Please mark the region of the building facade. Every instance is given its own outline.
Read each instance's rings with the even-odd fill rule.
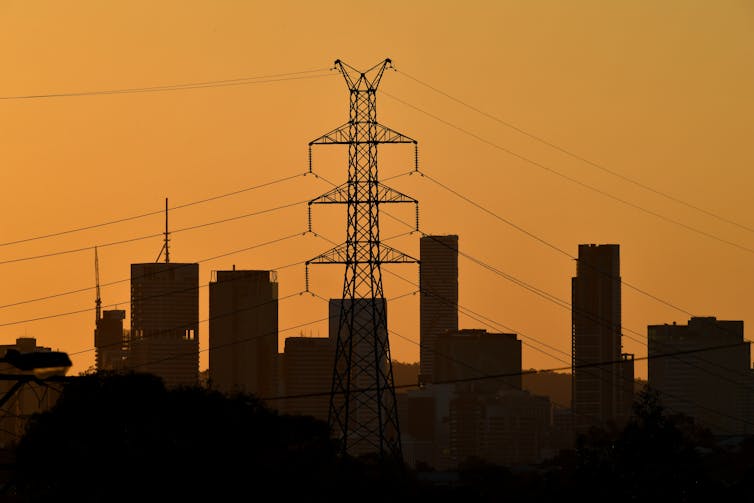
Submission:
[[[462,329],[451,332],[447,332],[437,337],[435,345],[433,372],[437,383],[456,383],[469,389],[494,392],[500,389],[515,389],[520,390],[522,381],[521,372],[522,351],[521,342],[514,333],[489,333],[483,329]]]
[[[620,428],[630,416],[633,399],[634,377],[633,355],[622,353],[621,288],[619,245],[615,244],[579,244],[576,276],[572,278],[572,407],[576,433],[582,433],[592,426],[604,427],[611,424]]]
[[[277,276],[274,271],[258,270],[234,270],[216,271],[209,285],[209,386],[225,393],[243,392],[253,394],[261,398],[278,395],[277,363],[278,353],[278,289]]]
[[[434,346],[438,336],[458,330],[458,235],[428,235],[420,238],[420,372],[419,379],[421,383],[433,382]]]
[[[98,371],[115,371],[122,370],[126,364],[127,352],[127,343],[124,330],[124,322],[126,315],[125,310],[103,310],[102,317],[96,320],[95,337],[95,366]]]
[[[168,387],[197,385],[199,377],[199,267],[197,263],[145,263],[131,264],[131,324],[127,368],[133,371],[153,374],[161,378]]]
[[[320,337],[289,337],[285,339],[284,352],[282,356],[284,395],[288,398],[281,403],[281,410],[288,414],[308,415],[324,421],[328,421],[330,394],[333,374],[334,354],[334,343],[330,338]]]
[[[744,339],[744,321],[719,320],[714,317],[691,317],[686,325],[670,324],[648,325],[648,385],[660,393],[662,405],[672,412],[678,412],[690,416],[717,435],[741,435],[754,433],[752,411],[752,397],[754,393],[754,381],[752,377],[750,343]]]

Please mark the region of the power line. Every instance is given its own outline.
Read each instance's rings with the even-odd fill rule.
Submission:
[[[17,258],[0,261],[0,265],[19,262],[39,259],[91,250],[95,248],[104,248],[152,238],[165,235],[161,233],[152,234],[101,244],[37,255]],[[206,227],[250,217],[265,214],[303,204],[308,200],[303,200],[282,205],[275,207],[213,221],[181,228],[169,231],[173,234],[190,230]]]
[[[24,100],[48,98],[78,97],[100,95],[126,94],[189,90],[194,89],[249,85],[294,80],[319,78],[332,76],[331,72],[318,75],[303,75],[308,74],[321,73],[330,69],[318,69],[253,77],[245,77],[234,79],[230,79],[154,86],[134,88],[121,88],[113,89],[39,94],[6,96],[0,96],[0,100]]]
[[[183,263],[171,263],[170,270],[179,269],[195,263],[202,263],[212,261],[217,259],[274,244],[291,239],[304,236],[311,231],[302,231],[261,243],[213,256],[198,260],[189,264]],[[0,323],[0,327],[14,325],[89,312],[91,312],[92,308],[88,308],[78,310],[53,314],[34,318],[3,323]],[[0,306],[2,308],[54,298],[94,289],[96,286],[77,289],[19,302],[12,304]],[[99,285],[102,287],[127,282],[143,276],[137,276],[135,277],[125,278]],[[304,260],[272,269],[279,270],[295,266],[305,264]],[[387,241],[394,239],[410,234],[410,232],[405,232],[383,239]],[[121,301],[123,302],[111,303],[101,307],[116,307],[120,305],[128,303],[130,301]],[[316,237],[325,238],[315,233],[310,233]],[[208,286],[208,284],[199,286],[200,288]]]
[[[539,236],[526,230],[475,201],[427,174],[420,171],[421,176],[428,179],[439,186],[475,207],[502,222],[508,225],[572,260],[579,261],[578,257],[575,256],[563,249]],[[693,317],[695,315],[689,311],[644,290],[625,281],[621,278],[620,280],[621,284],[667,306]]]
[[[565,309],[572,309],[571,303],[529,284],[524,281],[507,274],[490,265],[463,252],[458,251],[458,253],[488,270],[556,304]],[[701,367],[689,361],[681,360],[684,363],[690,366],[701,370],[708,374],[722,378],[737,385],[740,383],[731,379],[726,376],[714,372],[710,369]],[[389,217],[410,228],[414,227],[403,220],[388,213],[384,213]],[[563,361],[562,359],[558,358],[535,346],[529,345],[529,347],[538,351],[550,357]],[[566,354],[566,352],[542,342],[532,337],[534,341],[561,353]],[[516,330],[501,324],[494,322],[507,330],[517,333],[523,337],[530,338],[530,337]],[[414,286],[420,286],[403,277],[388,270],[385,271],[396,276]],[[627,337],[648,347],[646,342],[621,333]],[[466,198],[465,199],[475,205],[479,208],[491,214],[487,209]],[[707,360],[702,360],[702,362],[718,367],[722,370],[727,370]],[[643,337],[639,332],[621,326],[621,328]],[[607,320],[599,319],[595,319],[598,323],[605,323]],[[427,236],[427,234],[417,229],[423,236]],[[322,179],[332,185],[332,182],[324,178]],[[470,315],[472,319],[480,320]],[[325,239],[333,243],[333,241],[323,237]],[[565,252],[570,258],[570,253]],[[466,309],[459,305],[458,308]],[[447,190],[453,190],[445,186]],[[554,249],[561,251],[558,247]],[[577,260],[579,260],[575,257],[571,257]],[[590,316],[593,320],[594,316]]]
[[[606,361],[572,366],[543,369],[536,371],[531,370],[514,372],[491,374],[486,374],[470,365],[446,354],[440,354],[440,356],[449,359],[481,374],[480,376],[448,380],[432,383],[436,385],[467,383],[493,379],[494,380],[503,379],[509,377],[521,376],[538,372],[558,372],[577,369],[587,369],[607,366],[607,372],[614,373],[608,367],[624,363],[623,360]],[[743,343],[735,343],[675,352],[636,358],[640,360],[657,359],[699,353],[707,351],[741,346]],[[748,420],[733,416],[695,402],[691,400],[668,393],[664,393],[665,396],[678,399],[715,413],[720,416],[724,416],[741,422],[754,425]],[[324,392],[318,393],[312,393],[263,398],[265,401],[324,396],[329,396],[330,392]],[[421,345],[415,341],[399,334],[393,330],[388,331],[414,344]],[[416,388],[417,384],[399,386],[399,388]],[[323,296],[310,292],[315,296],[324,301],[328,301]],[[579,415],[594,419],[593,417],[583,413]],[[371,391],[370,387],[360,391]],[[551,403],[557,403],[550,399]],[[561,407],[571,409],[562,405]],[[517,332],[517,335],[523,335]]]
[[[473,382],[493,379],[495,380],[538,372],[557,372],[571,370],[572,366],[568,366],[506,373],[488,374],[439,382],[433,384],[449,384]],[[701,353],[707,351],[741,346],[741,343],[737,343],[675,352],[636,358],[636,360],[648,360],[690,354]],[[200,321],[200,323],[207,322],[215,318],[228,316],[280,300],[284,300],[307,293],[324,301],[329,301],[322,296],[311,291],[302,291],[271,301],[267,301],[250,307],[239,309]],[[265,402],[279,400],[326,396],[330,395],[330,391],[293,395],[286,395],[260,398]],[[274,333],[270,332],[249,337],[200,350],[201,352],[220,347],[232,346]],[[734,417],[686,399],[665,393],[669,396],[683,400],[709,410],[721,416],[726,416],[737,421],[749,422],[740,418]],[[586,369],[613,365],[622,363],[622,360],[577,365],[576,367]],[[291,326],[275,332],[287,331],[328,320],[332,317],[328,317]],[[172,355],[146,363],[144,365],[165,361],[184,356],[182,355]],[[446,355],[441,355],[465,366],[474,370],[473,366]],[[413,291],[388,299],[395,300],[413,295],[417,292]],[[389,331],[415,344],[420,344],[391,330]],[[91,351],[97,348],[92,348],[71,354],[73,355]],[[414,388],[418,385],[403,385],[398,388]],[[559,405],[550,398],[551,403]],[[62,378],[67,381],[71,378]],[[523,335],[517,331],[517,335]],[[560,407],[569,408],[562,405]]]
[[[400,275],[389,270],[384,271],[393,275],[415,287],[419,288],[423,293],[427,293],[444,302],[458,308],[460,312],[493,328],[502,327],[506,330],[516,333],[523,338],[530,339],[537,343],[563,354],[569,356],[566,352],[498,322],[492,320],[493,326],[485,322],[478,317],[489,319],[459,304],[454,303],[434,293],[426,292],[417,284]],[[457,250],[459,254],[492,272],[528,290],[565,309],[573,311],[571,303],[537,288],[517,278],[513,277],[470,255]],[[732,379],[725,375],[715,372],[710,368],[706,368],[686,359],[679,359],[682,363],[700,370],[710,375],[723,379],[736,385],[741,385],[740,381]],[[748,376],[748,372],[743,373],[738,370],[725,368],[713,362],[700,358],[700,362],[716,367],[721,371],[733,372],[735,374]],[[538,351],[553,359],[566,362],[561,358],[528,343],[528,347]],[[581,313],[588,315],[590,319],[604,326],[609,326],[608,321],[602,318],[593,316],[589,313]],[[648,347],[646,342],[622,333],[620,334]],[[634,333],[640,337],[644,336],[636,331],[621,325],[621,329]],[[411,228],[409,224],[391,215],[390,217]],[[419,230],[423,236],[434,237]],[[745,339],[741,344],[746,344],[752,342]],[[469,315],[466,311],[473,313],[477,317]],[[449,245],[437,241],[450,249]],[[332,243],[330,239],[320,236]]]
[[[200,263],[214,260],[231,255],[273,244],[288,240],[297,237],[303,236],[306,232],[299,232],[269,241],[218,255],[200,260],[192,263]],[[71,315],[91,312],[93,308],[87,308],[78,310],[61,313],[56,313],[49,315],[29,319],[0,323],[0,327],[22,324],[37,321],[67,316]],[[117,303],[112,303],[102,307],[114,307],[131,302],[128,300]],[[187,264],[175,263],[173,267],[180,268]],[[291,265],[295,265],[303,263],[302,261]],[[209,285],[202,285],[198,288],[204,287]],[[129,281],[124,279],[118,282]]]
[[[599,188],[556,170],[491,141],[411,104],[382,90],[382,94],[426,115],[444,124],[510,155],[560,177],[570,182],[630,207],[638,210],[701,235],[734,247],[746,252],[754,254],[754,249],[726,239],[671,218],[612,194]]]
[[[69,234],[111,225],[143,218],[159,214],[164,214],[165,208],[148,212],[90,225],[83,226],[41,235],[34,236],[0,243],[0,247],[2,247]],[[306,176],[307,172],[297,174],[279,178],[271,181],[237,190],[214,196],[174,206],[168,209],[176,210],[228,197],[258,189],[271,186],[297,178],[301,176]]]
[[[466,253],[456,250],[460,255],[494,273],[522,287],[567,310],[575,312],[571,303],[545,291],[539,289],[522,280],[509,275],[486,263]],[[699,366],[690,361],[680,359],[681,362],[698,369],[709,374],[723,379],[740,386],[740,381],[733,380],[724,375],[714,372],[710,369]],[[621,324],[621,335],[646,346],[649,344],[642,339],[627,335],[624,330],[643,338],[645,335]],[[732,372],[739,375],[748,377],[748,371],[742,372],[738,370],[726,368],[708,360],[700,359],[701,362],[711,365],[722,371]],[[603,318],[579,310],[575,311],[585,315],[590,319],[604,326],[611,327],[609,321]],[[387,271],[414,286],[419,286],[405,278],[390,271]],[[565,352],[552,346],[547,345],[535,339],[535,341],[561,353],[566,354]],[[451,302],[435,294],[430,294],[450,304]],[[433,240],[438,243],[449,248],[451,247],[439,240]],[[517,333],[519,332],[501,324],[506,329]],[[408,223],[391,216],[405,225],[410,226]],[[742,344],[752,342],[744,338]],[[434,237],[420,231],[423,236]],[[467,309],[459,305],[459,309]],[[732,336],[736,334],[729,332]],[[546,354],[551,357],[554,355]],[[534,349],[539,349],[531,346]]]
[[[290,326],[283,329],[279,329],[239,339],[221,344],[216,344],[199,350],[200,353],[215,349],[234,346],[240,344],[277,333],[284,332],[307,326],[329,320],[332,316],[328,315],[327,317]],[[207,323],[213,320],[229,317],[241,313],[254,310],[262,307],[295,297],[299,297],[307,293],[313,296],[320,297],[312,292],[303,290],[301,291],[292,293],[282,297],[264,301],[254,305],[232,310],[219,315],[210,316],[204,319],[198,321],[198,323]],[[165,361],[176,358],[183,358],[186,354],[175,354],[156,360],[151,360],[140,365],[127,367],[129,370]],[[97,350],[97,346],[86,349],[71,353],[69,355],[77,355]],[[392,297],[388,300],[393,301],[413,294],[416,292],[411,292]],[[162,330],[168,332],[178,329],[182,329],[186,325],[181,325]],[[100,348],[115,347],[120,346],[120,343],[100,345]],[[299,262],[271,270],[278,270],[295,265],[301,264],[304,262]],[[144,338],[156,337],[160,335],[148,335]],[[237,279],[231,279],[227,281],[234,281]]]
[[[515,131],[569,156],[643,189],[721,221],[750,232],[754,233],[754,228],[747,226],[683,200],[677,197],[652,187],[609,168],[604,165],[588,159],[570,150],[560,146],[542,137],[527,131],[511,123],[480,109],[402,71],[396,70],[404,76],[463,106],[472,110]]]
[[[418,173],[421,177],[426,178],[473,206],[482,211],[533,239],[567,257],[578,262],[578,258],[565,250],[503,217],[429,175],[419,170],[415,170],[408,173],[409,174]],[[620,277],[621,284],[667,306],[680,311],[692,317],[694,314],[631,284],[626,282]],[[415,227],[387,212],[383,211],[385,215],[399,222],[408,227],[413,229]],[[555,297],[550,294],[530,285],[526,284],[540,295],[544,297]],[[325,177],[319,176],[322,180],[335,187],[334,183]],[[520,283],[522,287],[525,282],[511,276],[510,279]]]

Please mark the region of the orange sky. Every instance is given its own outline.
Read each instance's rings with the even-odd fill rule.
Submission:
[[[749,1],[577,1],[413,2],[288,2],[196,1],[130,2],[0,0],[0,97],[144,87],[251,77],[329,68],[337,58],[362,69],[391,57],[398,71],[385,74],[377,102],[381,123],[419,140],[421,170],[529,233],[574,256],[580,243],[620,243],[623,281],[656,297],[623,287],[624,350],[644,357],[647,324],[688,321],[689,313],[744,320],[746,330],[754,321],[754,142],[754,8]],[[0,100],[0,244],[160,210],[167,196],[172,207],[306,172],[308,142],[347,120],[348,94],[336,72],[319,72],[326,77],[163,92]],[[75,373],[93,365],[94,270],[92,249],[21,262],[9,260],[99,245],[101,283],[104,306],[129,309],[129,263],[155,261],[162,245],[159,236],[111,246],[105,244],[162,232],[163,217],[158,215],[51,238],[0,247],[0,344],[25,335],[72,355]],[[306,231],[306,204],[172,234],[171,261],[200,263],[202,320],[206,320],[210,271],[229,267],[280,270],[280,315],[280,351],[287,335],[325,335],[326,303],[304,294],[304,267],[297,264],[332,246],[311,234],[211,260],[206,259]],[[421,228],[425,233],[458,234],[461,252],[569,303],[575,264],[567,256],[452,195],[425,177],[403,176],[388,183],[421,201]],[[461,327],[518,332],[524,342],[523,367],[550,368],[570,365],[570,311],[463,257],[459,260],[461,306],[490,319],[489,324],[460,315]],[[176,230],[314,198],[330,187],[320,179],[300,176],[279,184],[170,212],[171,229]],[[418,295],[389,302],[392,356],[396,361],[418,360]],[[491,115],[632,180],[745,226],[748,230],[684,206],[553,149],[494,120]],[[346,148],[324,146],[314,151],[314,170],[338,184],[346,177]],[[408,146],[390,145],[380,149],[380,177],[398,176],[413,166],[413,152]],[[414,291],[418,273],[415,265],[385,266],[384,284],[387,298]],[[344,240],[344,208],[316,207],[314,229],[334,242]],[[325,298],[341,295],[342,266],[316,266],[311,272],[311,288]],[[389,240],[390,245],[417,256],[418,235]],[[406,229],[383,214],[383,239]],[[207,322],[200,326],[201,368],[207,368]],[[412,223],[411,208],[396,206],[382,210]],[[416,82],[412,76],[481,111],[474,111]],[[76,290],[83,291],[13,306],[7,305]],[[646,376],[646,363],[639,363],[636,374]]]

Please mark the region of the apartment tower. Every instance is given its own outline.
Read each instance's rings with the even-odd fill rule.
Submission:
[[[126,343],[124,331],[125,310],[119,310],[103,310],[101,318],[96,319],[95,340],[95,363],[97,371],[114,371],[121,370],[126,364]]]
[[[131,264],[131,325],[129,347],[128,368],[136,372],[151,373],[161,378],[168,387],[184,385],[192,386],[198,384],[199,366],[199,268],[197,263],[155,263]]]
[[[719,320],[715,317],[691,317],[686,325],[676,324],[648,325],[648,384],[660,393],[661,404],[671,412],[687,414],[717,435],[751,435],[754,431],[753,397],[754,377],[751,367],[751,343],[744,338],[744,322],[739,320]]]
[[[420,370],[419,378],[420,383],[431,383],[434,379],[434,349],[437,339],[441,334],[458,331],[458,235],[428,235],[420,238]]]
[[[576,433],[583,433],[591,426],[622,425],[629,418],[633,396],[634,374],[633,355],[622,354],[621,329],[621,286],[619,245],[615,244],[579,244],[576,276],[572,280],[572,406]]]
[[[277,395],[278,321],[278,285],[276,272],[264,270],[237,270],[216,271],[209,287],[209,379],[212,387],[226,393],[241,392],[254,394],[260,398]]]

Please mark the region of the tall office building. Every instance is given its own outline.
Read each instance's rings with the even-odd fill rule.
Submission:
[[[277,276],[274,271],[258,270],[238,270],[216,271],[209,287],[209,382],[212,387],[226,393],[241,392],[250,393],[262,398],[277,395],[278,321],[278,289]]]
[[[521,342],[514,333],[489,333],[483,329],[462,329],[440,335],[436,340],[433,366],[435,381],[439,383],[461,381],[463,386],[476,391],[493,393],[499,390],[521,389],[521,371],[522,351]],[[487,376],[504,376],[497,379],[488,379]]]
[[[420,238],[420,372],[419,379],[421,383],[429,383],[433,381],[434,349],[437,337],[447,332],[458,331],[458,235],[428,235]]]
[[[283,358],[283,373],[284,395],[292,398],[285,399],[282,404],[282,410],[287,414],[308,415],[324,421],[328,420],[330,393],[333,374],[334,354],[334,341],[325,337],[289,337],[285,339]]]
[[[405,443],[410,463],[421,461],[440,469],[453,469],[470,458],[483,459],[489,462],[502,464],[536,463],[550,447],[549,434],[552,422],[552,407],[548,397],[534,395],[522,389],[522,344],[515,333],[489,333],[483,329],[462,329],[454,332],[447,332],[437,337],[434,355],[434,384],[407,394]]]
[[[440,466],[457,467],[461,463],[470,459],[480,459],[502,466],[509,466],[539,463],[548,449],[548,438],[551,425],[552,406],[548,397],[534,395],[519,389],[500,390],[494,394],[485,394],[457,392],[449,403],[447,419],[448,424],[447,455],[443,461],[441,456]]]
[[[96,320],[95,337],[95,364],[97,370],[113,371],[122,369],[126,363],[126,343],[123,323],[125,318],[125,310],[103,310],[102,317]]]
[[[128,368],[137,372],[151,373],[161,378],[168,387],[184,385],[192,386],[198,384],[199,368],[199,267],[197,263],[172,263],[145,263],[131,264],[131,325],[129,347]]]
[[[576,278],[572,278],[572,406],[576,433],[584,432],[591,426],[605,426],[611,422],[620,427],[630,415],[633,398],[634,374],[633,355],[622,354],[621,335],[621,287],[619,245],[615,244],[579,244]]]
[[[743,321],[718,320],[714,317],[691,317],[687,325],[648,325],[648,385],[660,392],[661,404],[671,412],[685,413],[718,435],[741,435],[754,433],[751,405],[754,383],[752,377],[750,343],[744,339]]]

